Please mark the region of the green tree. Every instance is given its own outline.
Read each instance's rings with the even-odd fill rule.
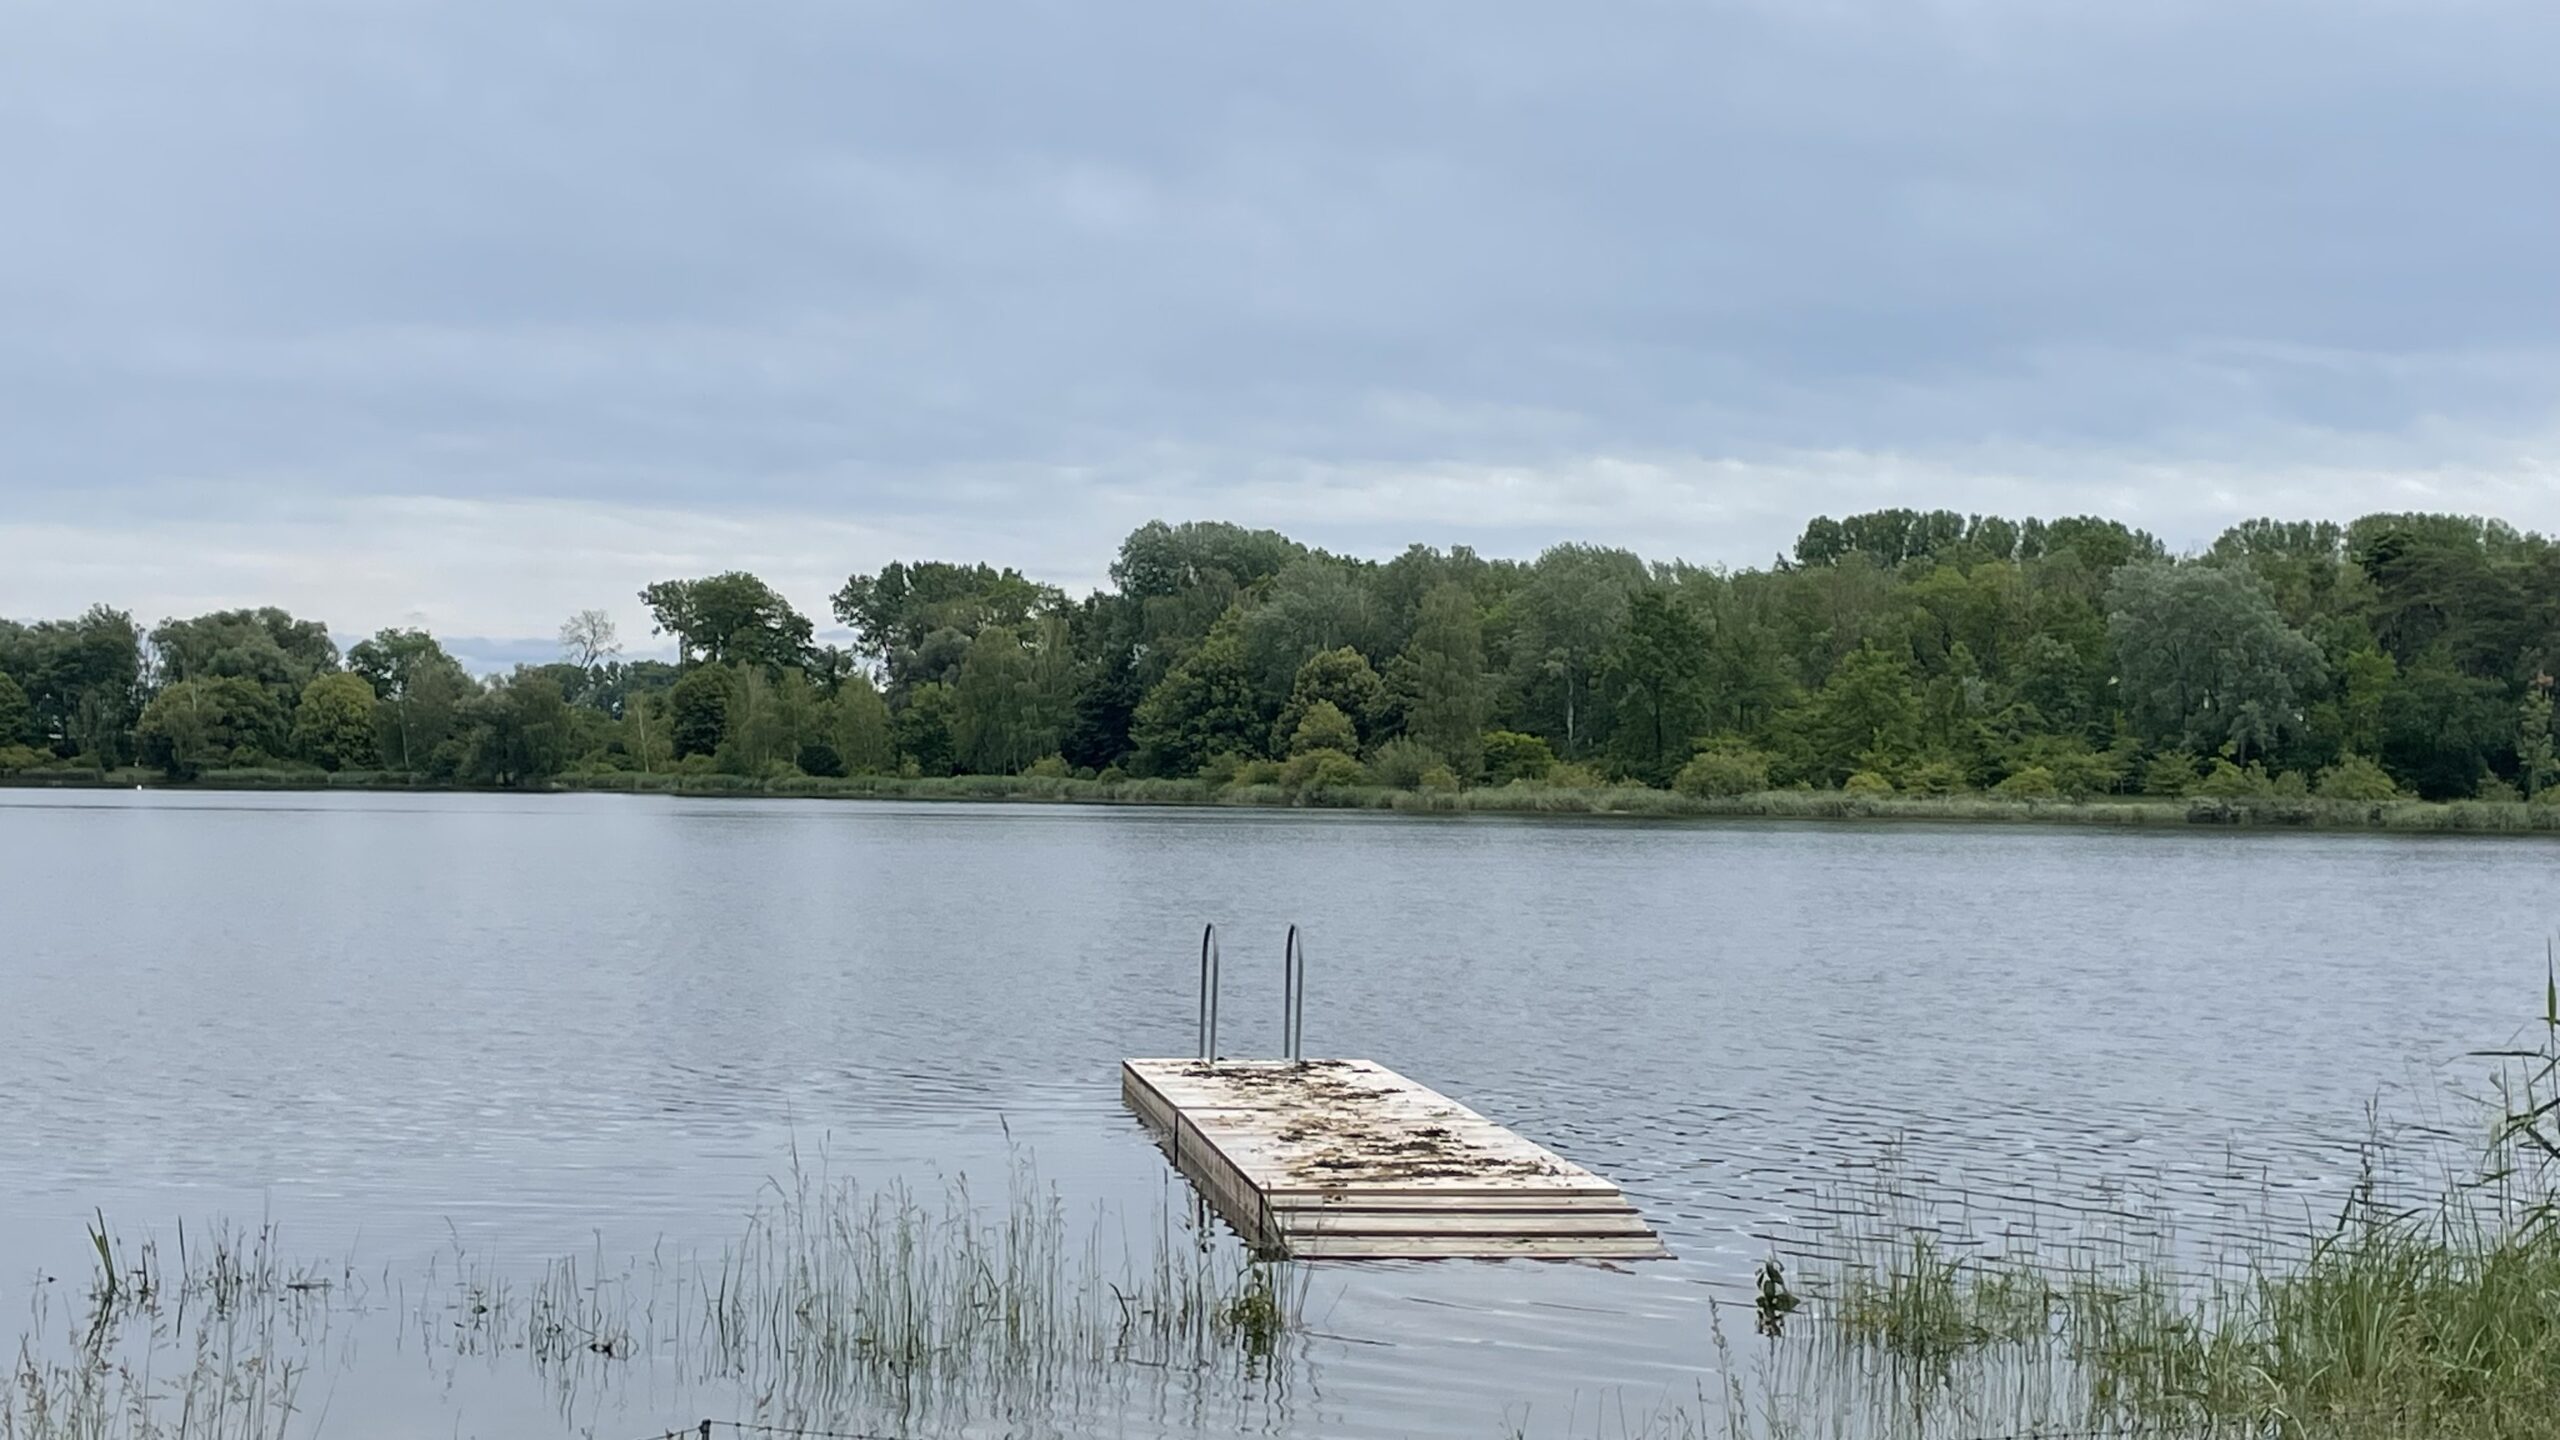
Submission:
[[[639,592],[655,621],[655,632],[677,637],[680,661],[704,660],[714,665],[736,663],[762,666],[770,669],[802,666],[811,656],[813,632],[812,623],[763,580],[747,572],[731,571],[703,578],[659,581]]]
[[[1312,749],[1329,749],[1346,753],[1357,753],[1359,742],[1356,728],[1348,715],[1330,701],[1316,700],[1304,711],[1289,743],[1288,754],[1295,755]]]
[[[981,629],[953,683],[954,739],[961,767],[976,773],[1015,774],[1034,761],[1057,750],[1064,716],[1054,709],[1054,701],[1040,681],[1035,659],[1007,628]]]
[[[724,721],[724,739],[715,751],[721,769],[734,774],[760,776],[772,774],[792,764],[802,744],[818,734],[818,695],[803,673],[787,669],[769,673],[757,666],[740,666],[734,672]]]
[[[951,687],[936,681],[916,685],[909,693],[905,704],[895,712],[892,729],[895,746],[905,762],[923,776],[938,777],[953,775],[958,765],[955,718],[957,706]]]
[[[18,745],[33,737],[32,711],[23,688],[5,672],[0,672],[0,748]]]
[[[1543,738],[1522,733],[1496,730],[1483,736],[1483,754],[1487,782],[1496,785],[1544,779],[1557,763],[1551,747]]]
[[[1792,699],[1791,667],[1776,625],[1774,576],[1756,574],[1737,576],[1692,570],[1684,575],[1677,591],[1683,603],[1707,628],[1707,645],[1699,686],[1706,709],[1706,728],[1746,733],[1762,730]]]
[[[428,632],[412,629],[385,629],[349,649],[349,670],[369,683],[377,702],[374,711],[376,750],[385,762],[408,774],[426,769],[436,751],[452,736],[461,707],[477,691],[468,675]]]
[[[669,692],[669,735],[674,755],[680,760],[690,755],[715,755],[727,737],[730,711],[735,699],[738,680],[728,669],[715,663],[692,667]]]
[[[209,770],[270,761],[284,751],[288,731],[284,711],[266,686],[245,677],[219,676],[178,682],[163,687],[144,711],[137,729],[142,759],[176,780],[190,780]]]
[[[2050,633],[2036,633],[2025,640],[2014,672],[2016,698],[2034,708],[2037,728],[2048,733],[2086,733],[2099,715],[2092,693],[2091,674],[2096,668],[2073,643]]]
[[[541,785],[566,767],[570,756],[574,721],[556,680],[529,666],[491,688],[466,708],[465,773],[478,783],[520,788]]]
[[[1530,580],[1514,601],[1515,624],[1509,647],[1513,681],[1523,696],[1523,710],[1540,715],[1566,758],[1579,758],[1586,750],[1591,686],[1604,654],[1623,626],[1631,600],[1648,580],[1642,562],[1630,552],[1579,545],[1558,545],[1543,553],[1531,568]]]
[[[1858,771],[1898,772],[1916,759],[1919,741],[1919,703],[1907,657],[1870,645],[1847,656],[1820,690],[1808,698],[1782,727],[1797,748],[1795,767],[1802,778],[1836,786]]]
[[[1391,710],[1383,682],[1364,655],[1352,647],[1344,646],[1315,653],[1300,664],[1273,730],[1273,750],[1284,751],[1309,707],[1319,702],[1329,703],[1351,719],[1366,739],[1377,739],[1390,722]]]
[[[892,738],[890,714],[880,694],[867,675],[856,672],[841,683],[829,701],[828,732],[846,773],[856,775],[888,773],[896,767],[896,754]]]
[[[1061,744],[1063,762],[1097,771],[1122,764],[1130,756],[1135,710],[1144,693],[1149,673],[1167,660],[1141,641],[1148,624],[1143,604],[1120,594],[1096,593],[1065,612],[1073,658],[1072,686]]]
[[[1293,689],[1294,678],[1311,657],[1368,643],[1375,627],[1368,596],[1358,583],[1351,567],[1328,556],[1310,555],[1293,560],[1267,583],[1258,600],[1242,615],[1245,652],[1259,691],[1276,704]]]
[[[248,679],[267,687],[288,714],[311,679],[338,669],[339,654],[323,622],[299,619],[276,607],[215,612],[186,620],[164,620],[149,636],[163,676],[172,681],[221,677]]]
[[[1012,568],[931,562],[892,562],[875,575],[853,574],[832,599],[833,614],[855,632],[855,653],[881,665],[894,695],[923,680],[951,683],[968,644],[992,628],[1024,633],[1036,617],[1063,607],[1063,596],[1055,587],[1031,581]],[[946,632],[958,646],[938,646],[932,658],[949,657],[943,664],[924,663],[927,639]]]
[[[2529,686],[2525,698],[2519,708],[2519,733],[2516,745],[2519,784],[2527,798],[2537,795],[2560,779],[2560,762],[2555,762],[2553,721],[2554,711],[2549,681],[2544,678]],[[6,739],[5,731],[0,731],[0,739]]]
[[[350,768],[368,769],[380,764],[375,729],[376,696],[364,677],[344,671],[316,676],[306,684],[296,708],[292,731],[295,749],[306,759],[330,771]]]
[[[1600,668],[1601,686],[1616,701],[1615,748],[1630,770],[1651,785],[1666,785],[1692,752],[1692,738],[1704,728],[1706,705],[1702,686],[1708,647],[1707,631],[1667,590],[1651,586],[1632,597],[1624,627],[1605,653]]]
[[[0,669],[8,672],[25,692],[35,744],[60,758],[78,757],[103,770],[124,763],[134,755],[132,731],[144,693],[141,683],[142,634],[128,613],[97,604],[75,619],[42,621],[26,626],[0,620]]]
[[[2386,700],[2398,677],[2398,665],[2389,655],[2368,645],[2349,653],[2340,664],[2338,709],[2340,717],[2342,749],[2370,757],[2379,753],[2383,736],[2383,711]]]
[[[2222,565],[2147,563],[2120,568],[2108,590],[2109,627],[2127,718],[2136,733],[2154,744],[2179,746],[2199,754],[2227,749],[2240,761],[2269,750],[2304,728],[2304,697],[2325,679],[2318,648],[2285,622],[2268,596],[2247,572]]]
[[[617,748],[625,768],[635,768],[646,775],[665,771],[675,760],[671,731],[669,689],[632,689],[625,691],[613,709],[616,719],[616,732],[607,749]]]
[[[2504,523],[2469,517],[2431,515],[2374,515],[2351,524],[2345,542],[2370,592],[2367,610],[2374,634],[2405,670],[2429,655],[2463,674],[2484,678],[2503,676],[2519,655],[2540,636],[2525,595],[2521,557],[2529,545]]]
[[[2425,800],[2446,800],[2470,797],[2493,763],[2516,739],[2516,713],[2501,683],[2462,672],[2447,653],[2433,650],[2403,671],[2383,703],[2380,759],[2386,770]]]
[[[2199,782],[2195,757],[2180,751],[2156,755],[2143,769],[2142,792],[2147,795],[2162,798],[2179,798],[2191,793]]]
[[[1972,529],[1965,516],[1948,510],[1921,512],[1908,509],[1887,509],[1834,520],[1820,516],[1809,522],[1794,550],[1799,563],[1809,567],[1835,564],[1850,554],[1862,554],[1886,569],[1952,551],[1965,541]]]
[[[1137,706],[1132,731],[1141,764],[1149,774],[1172,776],[1192,775],[1214,754],[1254,755],[1267,731],[1244,656],[1240,619],[1232,610],[1188,656],[1174,666]]]
[[[1228,597],[1278,573],[1287,563],[1305,554],[1305,547],[1274,531],[1249,529],[1226,522],[1194,522],[1175,526],[1151,520],[1125,539],[1110,572],[1112,581],[1125,594],[1141,600],[1171,598],[1193,590],[1220,592]]]
[[[1400,703],[1404,733],[1432,748],[1462,780],[1481,774],[1487,699],[1481,623],[1473,597],[1465,587],[1453,583],[1440,585],[1425,595],[1412,637],[1391,667],[1387,685]]]

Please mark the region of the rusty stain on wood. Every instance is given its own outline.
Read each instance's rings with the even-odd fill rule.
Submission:
[[[1508,1257],[1631,1259],[1664,1257],[1662,1243],[1613,1184],[1381,1065],[1366,1060],[1254,1061],[1131,1059],[1123,1065],[1123,1097],[1162,1139],[1177,1167],[1256,1248],[1306,1258]]]

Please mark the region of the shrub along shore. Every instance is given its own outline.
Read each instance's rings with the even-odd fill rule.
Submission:
[[[1600,817],[2013,823],[2136,827],[2195,826],[2497,835],[2560,834],[2560,804],[2505,801],[2350,801],[2307,796],[2028,798],[1979,793],[1938,796],[1787,789],[1728,795],[1696,795],[1635,785],[1556,786],[1525,783],[1464,789],[1402,789],[1372,785],[1295,789],[1276,783],[1025,775],[790,777],[762,779],[720,773],[601,773],[563,775],[538,788],[543,792],[961,802],[1324,809],[1427,815],[1555,815]],[[112,772],[46,771],[0,777],[0,787],[308,791],[460,791],[526,787],[459,786],[390,772],[271,768],[210,772],[182,786],[139,767]]]

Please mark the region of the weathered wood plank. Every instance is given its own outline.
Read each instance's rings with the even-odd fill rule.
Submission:
[[[1469,1236],[1516,1237],[1576,1235],[1655,1240],[1653,1233],[1632,1210],[1615,1214],[1564,1215],[1493,1212],[1451,1212],[1435,1214],[1408,1212],[1339,1212],[1318,1217],[1282,1220],[1279,1226],[1283,1239],[1291,1243],[1309,1237],[1388,1236]]]
[[[1613,1184],[1429,1089],[1371,1061],[1254,1062],[1134,1059],[1123,1065],[1123,1092],[1129,1106],[1161,1135],[1174,1162],[1249,1243],[1311,1258],[1544,1255],[1634,1258],[1663,1254],[1659,1241]]]
[[[1637,1260],[1667,1258],[1667,1253],[1656,1238],[1522,1237],[1508,1240],[1473,1236],[1439,1237],[1329,1237],[1317,1236],[1291,1242],[1287,1253],[1299,1259],[1387,1259],[1512,1258]]]
[[[1264,1196],[1273,1215],[1319,1214],[1338,1209],[1409,1210],[1424,1213],[1447,1213],[1454,1205],[1474,1213],[1624,1212],[1632,1208],[1616,1190],[1474,1193],[1366,1189],[1361,1191],[1299,1192],[1273,1192]]]

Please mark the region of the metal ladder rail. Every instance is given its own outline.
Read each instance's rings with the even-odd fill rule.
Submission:
[[[1306,969],[1306,948],[1300,927],[1293,923],[1288,929],[1284,952],[1284,1047],[1287,1059],[1294,1064],[1303,1064],[1303,1021]]]
[[[1285,1057],[1291,1062],[1303,1064],[1304,1009],[1307,959],[1302,927],[1292,923],[1287,932],[1284,949],[1284,1003],[1283,1032]],[[1198,1025],[1198,1059],[1213,1065],[1217,1059],[1217,1034],[1221,989],[1221,954],[1215,922],[1204,925],[1200,954]]]
[[[1220,960],[1216,924],[1210,923],[1204,927],[1201,945],[1198,1056],[1203,1063],[1214,1064],[1216,1060],[1216,1039],[1220,982]]]

